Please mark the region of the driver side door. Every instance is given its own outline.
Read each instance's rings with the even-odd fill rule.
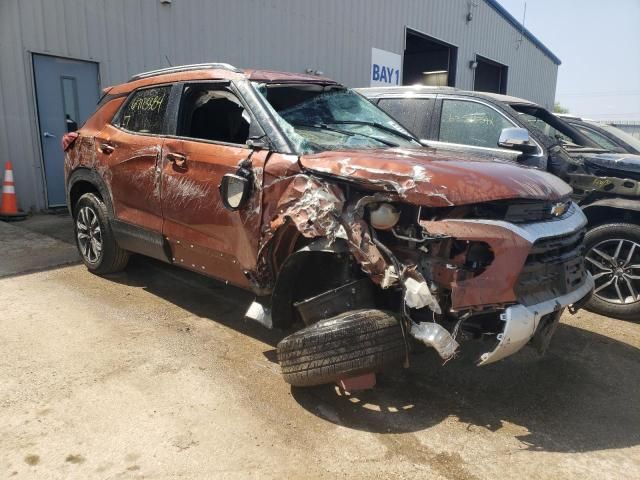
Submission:
[[[495,156],[501,158],[516,161],[520,153],[498,147],[498,142],[502,129],[517,127],[515,124],[495,109],[488,105],[471,99],[451,98],[438,98],[436,113],[436,128],[432,131],[433,137],[428,142],[430,146],[443,147],[449,150],[457,150]]]
[[[189,269],[244,287],[249,287],[249,281],[244,272],[255,269],[260,228],[260,191],[261,175],[254,172],[261,172],[268,152],[262,151],[256,152],[246,144],[249,135],[257,126],[249,111],[229,82],[199,82],[178,85],[180,99],[173,134],[167,137],[162,150],[161,201],[163,216],[163,234],[171,248],[173,262]],[[223,176],[228,173],[236,173],[247,161],[251,162],[255,186],[245,207],[237,211],[227,210],[222,203],[219,189]]]

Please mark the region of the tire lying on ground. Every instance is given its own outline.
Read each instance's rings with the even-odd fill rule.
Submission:
[[[339,379],[382,370],[386,366],[400,366],[405,358],[405,345],[400,326],[397,319],[391,313],[372,309],[363,309],[348,312],[323,320],[296,332],[280,341],[277,347],[278,358],[285,381],[294,386],[311,386],[334,382]]]

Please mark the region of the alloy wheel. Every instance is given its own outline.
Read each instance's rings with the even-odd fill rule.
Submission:
[[[604,240],[591,248],[586,255],[586,264],[594,279],[595,283],[594,295],[607,302],[620,305],[629,305],[640,301],[640,244],[632,240],[615,238]]]
[[[78,243],[81,253],[87,262],[94,264],[98,262],[101,257],[103,245],[102,233],[96,212],[90,206],[83,206],[79,211],[76,220],[76,227]]]

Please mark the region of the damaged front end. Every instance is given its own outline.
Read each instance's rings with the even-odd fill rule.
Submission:
[[[463,341],[474,339],[493,342],[494,346],[478,359],[478,365],[486,365],[511,355],[529,343],[544,352],[564,308],[581,302],[594,288],[582,262],[582,245],[586,219],[578,207],[566,199],[567,192],[558,192],[559,203],[538,199],[500,200],[456,206],[447,199],[437,196],[437,206],[417,205],[406,201],[409,196],[416,198],[415,183],[404,191],[397,188],[399,179],[391,177],[391,183],[352,181],[320,171],[302,173],[288,179],[264,238],[267,245],[279,236],[279,231],[294,227],[299,236],[295,253],[285,262],[274,290],[274,316],[307,325],[351,309],[377,308],[395,312],[400,320],[409,351],[413,339],[435,349],[445,361],[454,357]],[[287,269],[295,272],[287,280]],[[307,264],[314,255],[320,259]],[[451,189],[453,198],[461,194]],[[530,193],[535,184],[524,188]],[[423,204],[432,199],[424,195]]]
[[[506,357],[530,342],[543,351],[564,308],[580,302],[594,288],[581,260],[586,216],[570,201],[571,187],[555,176],[502,161],[463,153],[421,148],[415,138],[371,104],[336,85],[259,85],[255,88],[299,156],[295,166],[275,157],[265,163],[262,193],[264,209],[256,272],[251,273],[255,285],[271,292],[273,326],[287,327],[297,322],[310,327],[345,311],[371,308],[394,313],[399,318],[407,353],[418,342],[434,348],[445,361],[451,359],[467,339],[487,339],[494,344],[477,362],[484,365]]]

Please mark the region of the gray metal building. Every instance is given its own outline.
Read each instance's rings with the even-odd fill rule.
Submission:
[[[242,67],[267,68],[299,72],[320,72],[353,87],[384,83],[404,83],[447,84],[466,89],[493,90],[534,100],[548,107],[553,105],[559,59],[493,0],[83,0],[1,0],[0,5],[0,162],[13,161],[19,202],[24,210],[37,210],[60,205],[61,166],[55,153],[64,130],[84,121],[99,95],[99,88],[127,80],[134,73],[165,66],[221,60]]]

